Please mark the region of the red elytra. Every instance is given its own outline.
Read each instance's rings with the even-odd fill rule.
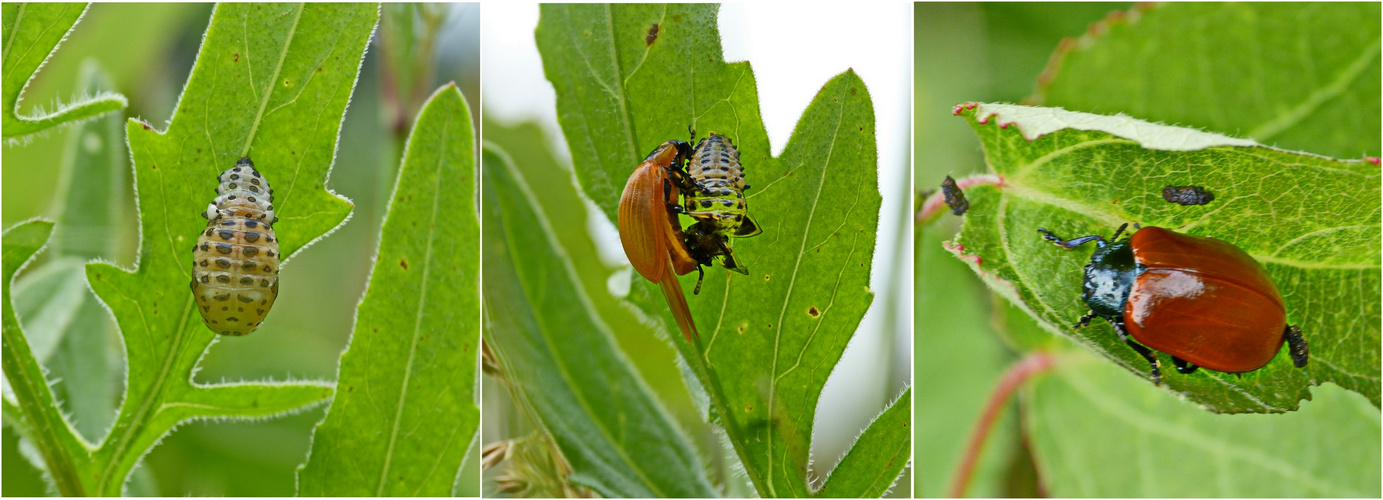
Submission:
[[[676,276],[686,274],[697,267],[697,262],[689,255],[677,216],[671,209],[676,203],[669,203],[670,182],[669,169],[683,159],[681,152],[685,147],[678,141],[668,141],[653,151],[632,173],[622,193],[618,211],[618,227],[623,248],[632,266],[644,278],[659,285],[685,339],[690,343],[699,336],[683,291]]]
[[[1180,234],[1158,227],[1143,227],[1129,240],[1136,261],[1147,269],[1136,278],[1124,310],[1124,325],[1134,339],[1150,348],[1167,353],[1204,368],[1227,373],[1242,373],[1260,369],[1275,357],[1284,341],[1286,314],[1282,296],[1261,265],[1240,248],[1221,240]]]
[[[1294,366],[1302,369],[1309,363],[1309,346],[1299,327],[1286,325],[1285,305],[1280,293],[1262,266],[1240,248],[1218,239],[1183,235],[1159,227],[1142,227],[1125,240],[1118,239],[1128,224],[1122,225],[1109,240],[1097,234],[1064,240],[1046,229],[1037,228],[1045,240],[1069,250],[1094,241],[1097,247],[1085,269],[1082,298],[1091,310],[1077,321],[1075,328],[1085,327],[1096,317],[1107,320],[1123,342],[1149,362],[1152,381],[1159,385],[1161,378],[1160,362],[1154,351],[1170,354],[1178,372],[1189,375],[1201,367],[1228,373],[1241,373],[1257,370],[1270,362],[1285,341]]]

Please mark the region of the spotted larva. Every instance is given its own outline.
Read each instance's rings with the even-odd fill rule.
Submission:
[[[199,235],[194,251],[191,289],[204,322],[211,330],[223,335],[239,336],[249,334],[259,326],[276,299],[278,289],[279,247],[272,225],[277,222],[272,203],[272,191],[267,180],[255,169],[252,161],[247,156],[218,176],[217,196],[202,215],[208,222],[206,229]]]

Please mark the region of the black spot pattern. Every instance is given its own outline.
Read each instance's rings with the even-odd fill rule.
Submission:
[[[208,219],[208,227],[199,234],[198,243],[194,248],[192,289],[204,321],[211,330],[222,335],[239,336],[249,334],[261,324],[277,296],[278,288],[278,245],[271,226],[261,221],[274,218],[272,206],[272,192],[266,179],[261,183],[261,176],[248,158],[242,158],[235,166],[218,176],[217,198],[211,204],[215,207],[202,214]],[[252,313],[243,307],[210,307],[211,302],[247,304],[260,304]]]

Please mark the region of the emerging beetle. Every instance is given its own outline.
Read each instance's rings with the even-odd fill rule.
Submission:
[[[279,248],[272,225],[277,222],[272,203],[272,189],[246,156],[219,176],[218,195],[201,215],[209,221],[194,247],[191,288],[204,321],[210,329],[222,335],[239,336],[249,334],[259,326],[276,299],[278,287]]]
[[[1284,300],[1262,266],[1240,248],[1219,239],[1179,234],[1160,227],[1143,227],[1121,242],[1118,238],[1128,224],[1121,225],[1109,241],[1098,235],[1063,240],[1045,229],[1038,229],[1045,239],[1069,250],[1094,240],[1098,246],[1085,270],[1082,298],[1091,309],[1074,327],[1086,326],[1095,316],[1107,319],[1122,340],[1151,363],[1153,382],[1160,384],[1160,363],[1151,349],[1170,354],[1179,373],[1190,374],[1200,367],[1227,373],[1251,372],[1265,366],[1287,342],[1295,367],[1306,367],[1309,348],[1298,327],[1286,325]]]
[[[661,144],[637,166],[627,182],[620,201],[618,213],[618,226],[623,248],[632,265],[639,274],[653,283],[659,284],[680,329],[689,343],[698,335],[683,291],[677,277],[699,268],[698,261],[690,255],[677,215],[679,209],[673,189],[674,181],[673,176],[685,176],[680,168],[692,149],[687,143],[674,140]]]
[[[747,200],[743,192],[751,187],[744,180],[743,168],[739,161],[739,153],[729,138],[712,132],[698,143],[692,152],[685,176],[675,176],[685,201],[679,211],[697,221],[686,230],[686,245],[699,266],[718,264],[727,269],[743,274],[748,274],[747,267],[735,255],[729,243],[729,237],[743,238],[759,235],[762,231],[747,209]],[[694,293],[699,293],[704,273],[698,266],[699,276]]]

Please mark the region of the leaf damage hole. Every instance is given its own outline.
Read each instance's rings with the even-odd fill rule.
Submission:
[[[766,282],[770,280],[770,276],[769,274],[765,274],[763,278]]]
[[[238,62],[240,58],[240,54],[237,52],[236,51],[233,55],[233,62]]]
[[[815,306],[810,306],[808,309],[807,314],[813,318],[819,318],[821,315],[821,311]]]

